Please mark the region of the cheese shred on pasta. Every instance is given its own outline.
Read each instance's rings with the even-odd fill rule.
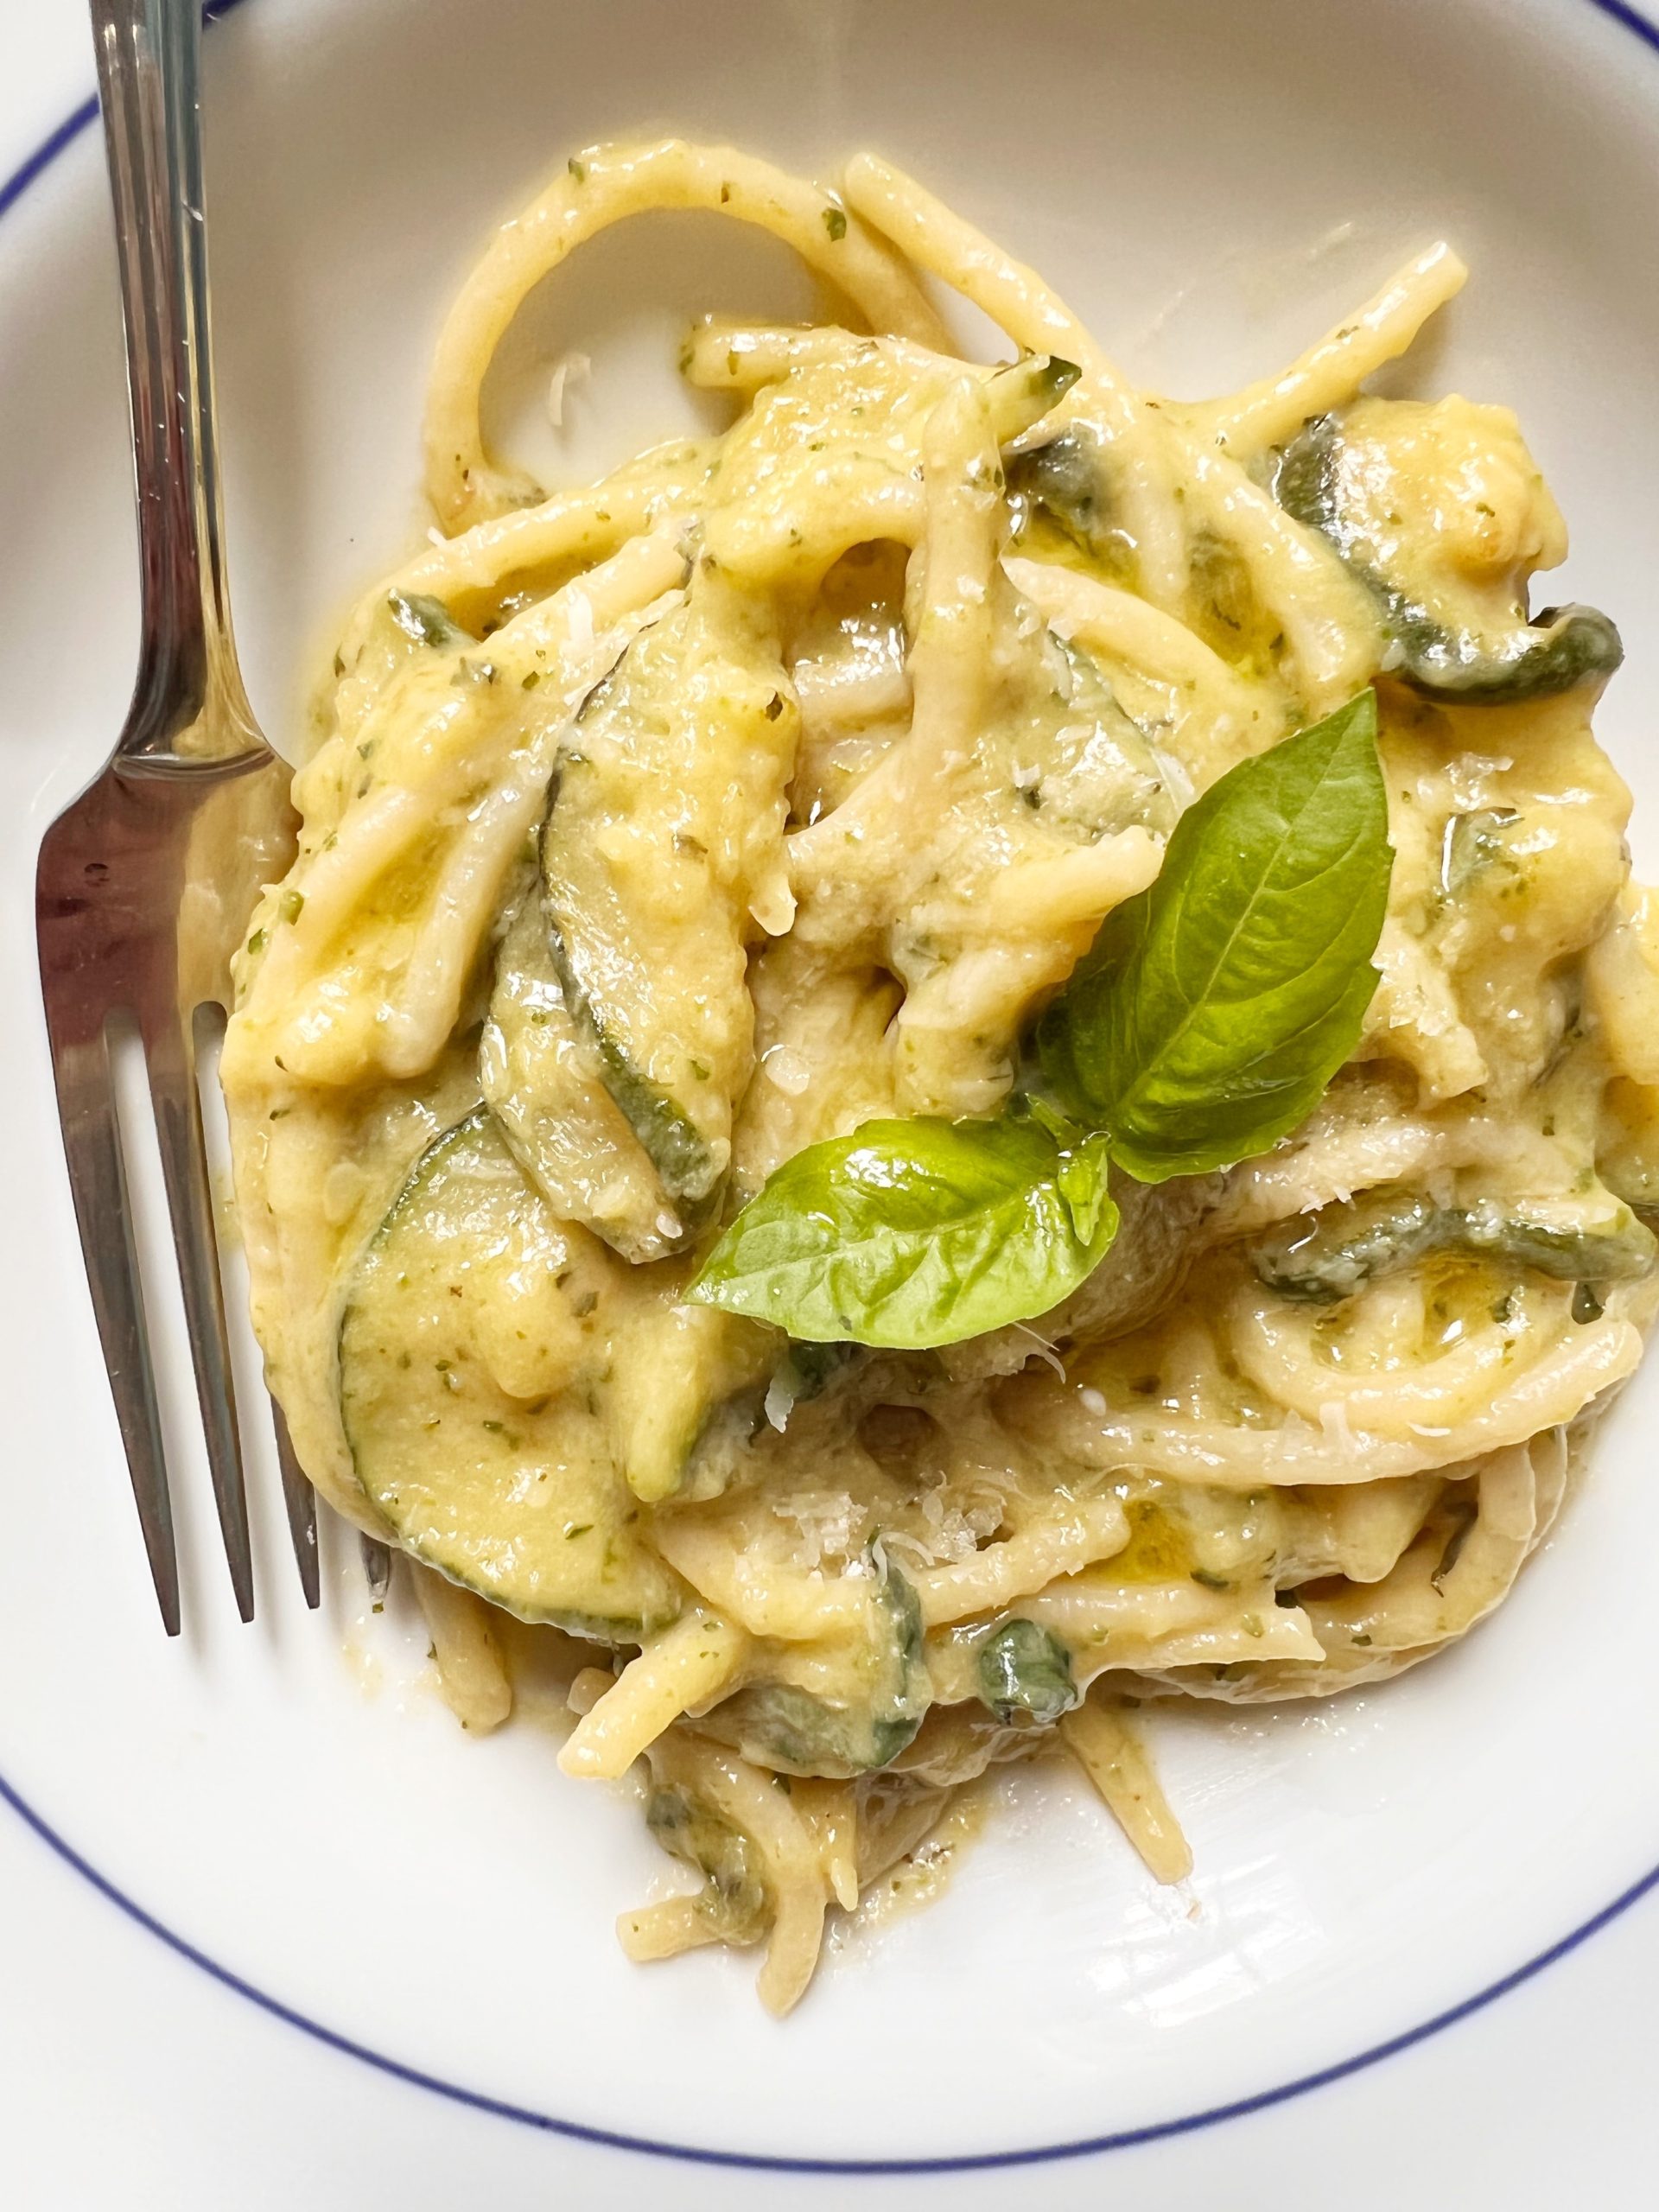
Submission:
[[[569,1641],[572,1777],[647,1776],[646,1818],[695,1886],[623,1916],[621,1942],[639,1960],[711,1942],[764,1946],[760,1995],[781,2012],[810,1982],[827,1922],[925,1839],[960,1789],[998,1762],[1069,1752],[1160,1880],[1181,1879],[1191,1856],[1140,1738],[1148,1700],[1312,1697],[1399,1673],[1464,1634],[1501,1601],[1560,1512],[1590,1420],[1637,1364],[1656,1295],[1648,1209],[1659,1205],[1659,920],[1625,861],[1626,792],[1590,728],[1617,635],[1588,609],[1529,618],[1527,579],[1565,554],[1561,519],[1506,410],[1363,391],[1464,281],[1457,255],[1436,245],[1279,376],[1205,404],[1136,391],[1055,293],[895,168],[861,155],[831,194],[731,150],[669,142],[589,149],[490,245],[443,328],[426,417],[427,489],[441,529],[346,623],[320,745],[296,775],[300,856],[252,916],[223,1065],[257,1333],[305,1468],[342,1515],[414,1558],[445,1687],[471,1728],[505,1719],[524,1633]],[[1304,1125],[1260,1158],[1151,1187],[1114,1179],[1123,1226],[1103,1267],[1053,1313],[932,1353],[802,1344],[683,1295],[714,1236],[785,1160],[872,1116],[991,1115],[1012,1091],[1033,1023],[1114,909],[1154,881],[1174,822],[1219,776],[1375,684],[1395,861],[1376,991],[1359,1046]],[[824,319],[799,327],[708,319],[685,340],[683,373],[733,406],[728,430],[657,447],[591,487],[543,492],[486,450],[479,401],[493,354],[531,288],[610,223],[654,208],[709,209],[785,240],[824,286]],[[1001,364],[964,359],[934,302],[942,285],[986,314],[1009,341]]]

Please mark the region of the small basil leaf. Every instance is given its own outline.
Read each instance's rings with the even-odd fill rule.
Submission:
[[[1109,1129],[1114,1159],[1143,1182],[1222,1167],[1263,1149],[1302,1121],[1355,1046],[1377,978],[1370,963],[1384,919],[1392,861],[1373,693],[1365,691],[1329,717],[1231,770],[1179,818],[1154,884],[1108,916],[1089,954],[1038,1027],[1042,1070],[1065,1104],[1087,1122]]]
[[[944,1345],[1045,1312],[1071,1293],[1104,1257],[1117,1228],[1118,1213],[1107,1192],[1107,1141],[1074,1128],[1047,1109],[1012,1111],[993,1121],[887,1120],[868,1122],[847,1136],[811,1146],[782,1165],[727,1230],[687,1293],[690,1299],[774,1323],[797,1338],[912,1351]]]

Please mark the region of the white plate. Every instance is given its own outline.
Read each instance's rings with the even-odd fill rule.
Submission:
[[[1055,1777],[1030,1776],[938,1907],[843,1948],[786,2026],[759,2013],[744,1960],[705,1955],[640,1973],[613,1948],[611,1920],[663,1877],[631,1808],[563,1780],[533,1724],[471,1744],[422,1685],[423,1643],[403,1617],[369,1621],[349,1543],[332,1547],[323,1618],[303,1614],[271,1513],[265,1516],[258,1627],[235,1626],[185,1419],[175,1457],[186,1500],[187,1638],[169,1647],[156,1624],[79,1268],[35,1002],[29,881],[39,831],[94,766],[125,704],[136,623],[117,331],[101,183],[83,141],[1,223],[0,598],[10,645],[0,712],[0,994],[18,1058],[0,1105],[13,1259],[4,1289],[10,1580],[0,1620],[0,1778],[19,1808],[203,1963],[316,2031],[464,2095],[583,2132],[748,2161],[920,2164],[1027,2157],[1170,2132],[1306,2088],[1467,2011],[1646,1884],[1659,1854],[1659,1783],[1637,1702],[1659,1513],[1641,1445],[1659,1402],[1659,1370],[1635,1384],[1603,1433],[1590,1489],[1497,1620],[1446,1659],[1385,1691],[1313,1713],[1165,1720],[1158,1750],[1198,1856],[1190,1895],[1152,1891],[1096,1804]],[[249,0],[209,41],[213,245],[238,626],[254,698],[274,734],[292,727],[342,601],[416,534],[415,430],[435,320],[478,241],[574,144],[663,123],[824,168],[864,142],[909,165],[1058,283],[1141,379],[1181,391],[1227,385],[1274,364],[1428,236],[1453,236],[1476,279],[1413,367],[1421,382],[1514,404],[1575,531],[1565,589],[1622,617],[1630,652],[1600,727],[1637,796],[1637,862],[1659,868],[1659,776],[1641,743],[1659,699],[1659,646],[1642,620],[1659,572],[1651,363],[1659,357],[1659,39],[1600,0],[1276,0],[996,6],[973,0],[615,1]],[[581,474],[686,419],[671,367],[679,321],[701,306],[788,306],[796,294],[782,257],[689,219],[654,220],[596,248],[534,302],[496,387],[502,416],[532,423],[538,360],[571,343],[595,356],[560,467]],[[615,2156],[613,2204],[662,2185],[662,2171]]]

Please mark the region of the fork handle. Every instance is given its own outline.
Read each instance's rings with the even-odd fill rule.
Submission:
[[[263,747],[236,664],[224,566],[222,509],[211,365],[200,96],[200,0],[91,0],[100,99],[108,149],[126,339],[142,584],[140,661],[134,696],[117,757],[139,762],[220,760]]]

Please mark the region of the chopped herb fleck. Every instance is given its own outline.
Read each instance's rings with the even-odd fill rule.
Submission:
[[[435,647],[448,646],[464,635],[442,601],[429,594],[393,592],[388,594],[388,603],[397,625],[410,640]]]

